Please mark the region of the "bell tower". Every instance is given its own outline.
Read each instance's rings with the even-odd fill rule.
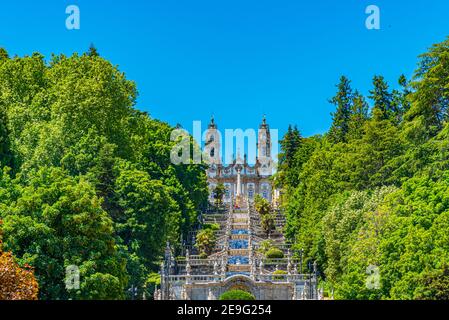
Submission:
[[[266,118],[264,115],[261,125],[259,126],[258,135],[258,159],[260,160],[264,158],[271,158],[271,141],[269,125],[266,122]]]
[[[204,150],[205,154],[205,159],[208,164],[217,164],[215,165],[221,164],[221,136],[214,121],[214,117],[212,116],[207,130],[205,134],[205,146]]]
[[[263,175],[270,175],[272,162],[271,155],[271,139],[269,125],[267,124],[265,114],[262,121],[259,127],[258,134],[258,143],[257,145],[258,157],[257,159],[260,165],[260,173]]]

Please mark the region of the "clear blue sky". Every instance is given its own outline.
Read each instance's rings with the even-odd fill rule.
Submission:
[[[326,100],[333,95],[340,75],[344,74],[354,81],[352,85],[367,95],[373,74],[382,74],[393,84],[401,73],[411,77],[416,65],[416,57],[434,43],[442,41],[449,33],[449,0],[416,1],[412,0],[317,0],[311,1],[289,0],[157,0],[129,0],[125,1],[75,0],[70,1],[54,0],[40,1],[22,0],[18,1],[3,1],[0,11],[0,44],[12,54],[23,55],[38,51],[49,57],[52,52],[70,54],[74,52],[84,52],[93,42],[101,55],[118,65],[128,78],[136,81],[139,89],[138,108],[149,112],[152,116],[173,124],[179,123],[190,130],[193,119],[207,122],[213,113],[220,128],[253,128],[259,124],[262,115],[266,114],[271,127],[284,132],[289,123],[297,124],[306,136],[326,131],[331,121],[330,112],[334,109]],[[69,31],[65,28],[65,7],[70,4],[79,5],[81,12],[81,30]],[[381,8],[381,31],[365,29],[365,9],[371,3]]]

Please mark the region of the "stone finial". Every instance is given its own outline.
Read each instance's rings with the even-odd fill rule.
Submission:
[[[189,269],[191,269],[190,262],[190,253],[188,249],[186,251],[186,270],[189,274],[191,270]]]
[[[192,268],[191,270],[190,260],[190,256],[189,251],[187,248],[186,253],[186,283],[190,283],[190,279]]]
[[[213,269],[214,271],[214,275],[218,275],[218,265],[217,260],[214,260]]]
[[[291,255],[290,250],[288,250],[287,259],[288,259],[287,266],[287,271],[289,275],[291,274],[292,270]]]
[[[155,290],[153,297],[154,300],[161,300],[162,297],[160,296],[162,296],[161,291],[162,290],[159,289]]]
[[[211,288],[209,288],[208,296],[207,300],[215,300],[215,297],[213,293]]]
[[[175,300],[176,298],[175,293],[173,287],[170,287],[169,292],[169,300]]]
[[[187,263],[186,266],[186,273],[189,277],[191,274],[191,267],[190,263]]]
[[[251,277],[254,278],[256,274],[257,270],[256,269],[256,261],[254,260],[251,265],[251,271],[250,269],[251,275]]]
[[[168,240],[166,243],[165,253],[166,255],[170,255],[171,254],[171,250],[170,243]]]
[[[185,286],[182,286],[181,291],[181,300],[188,300],[187,297],[187,292]]]
[[[221,260],[221,271],[222,275],[225,275],[226,273],[227,262],[226,261],[226,257],[223,253]]]

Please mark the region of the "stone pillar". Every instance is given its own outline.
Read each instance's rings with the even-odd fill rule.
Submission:
[[[264,264],[262,259],[261,258],[259,265],[259,273],[262,275],[263,274]]]
[[[219,268],[217,260],[214,260],[213,269],[214,277],[214,281],[218,281],[219,279]]]
[[[183,284],[181,291],[181,300],[188,300],[187,298],[187,294],[185,286]]]
[[[237,197],[240,197],[241,195],[241,171],[242,170],[238,169],[237,174]]]
[[[227,264],[225,258],[226,260],[225,255],[222,255],[222,259],[221,272],[223,276],[224,277],[225,277],[226,271],[226,266]]]
[[[213,293],[211,288],[209,288],[209,290],[207,300],[215,300],[215,297]]]
[[[288,250],[287,257],[288,262],[287,265],[287,271],[288,275],[291,275],[292,274],[292,270],[291,255],[290,250]]]
[[[169,291],[169,300],[176,300],[176,297],[174,289],[171,285]]]
[[[186,253],[186,284],[189,284],[191,279],[190,280],[191,274],[190,257],[189,251],[187,248]]]

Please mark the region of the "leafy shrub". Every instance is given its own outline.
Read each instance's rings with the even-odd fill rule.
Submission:
[[[260,242],[258,252],[259,252],[264,255],[266,255],[266,254],[270,249],[274,248],[273,241],[274,240],[268,239]]]
[[[282,270],[276,270],[271,274],[276,275],[286,275],[287,273],[286,271]],[[277,276],[279,277],[274,277],[275,280],[282,280],[286,278],[282,276]]]
[[[276,248],[272,248],[266,252],[266,258],[271,259],[279,259],[284,258],[284,254],[283,253],[280,249]]]
[[[154,295],[154,291],[156,286],[160,287],[161,281],[161,277],[159,273],[153,272],[148,275],[148,276],[145,283],[145,289],[144,287],[145,293],[145,294],[151,297]]]
[[[242,290],[231,290],[222,294],[219,298],[219,300],[255,300],[255,296],[250,293]]]
[[[211,254],[216,243],[216,237],[215,232],[211,229],[203,229],[198,232],[196,238],[196,246],[199,250],[200,254],[206,257],[210,255]]]
[[[203,225],[203,230],[210,230],[215,231],[220,230],[220,225],[217,223],[207,223]]]

